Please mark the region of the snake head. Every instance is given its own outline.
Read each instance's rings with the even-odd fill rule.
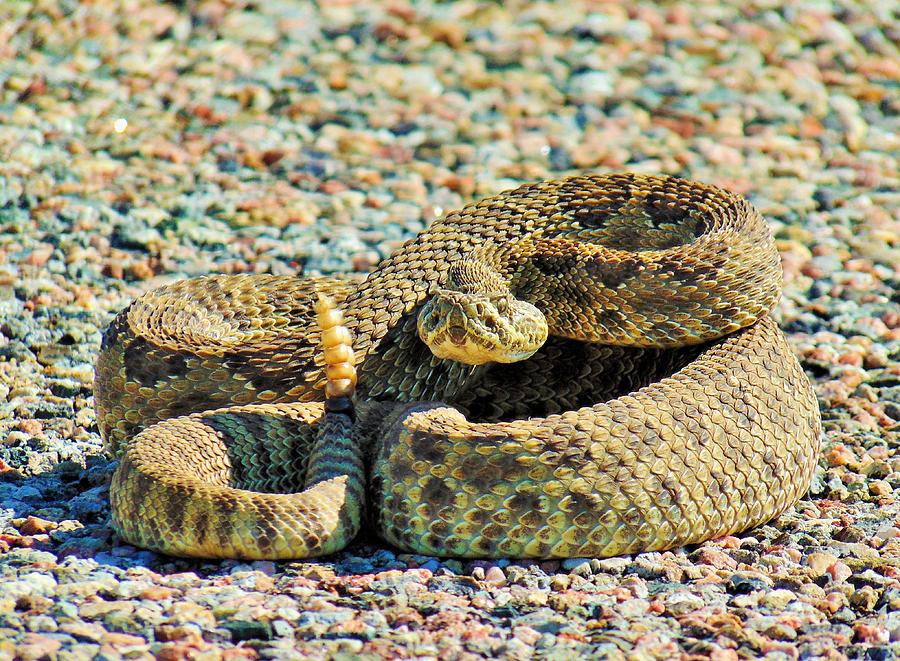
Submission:
[[[420,310],[417,319],[417,328],[420,339],[427,344],[435,356],[477,366],[489,362],[510,363],[527,359],[537,351],[547,339],[548,327],[543,313],[530,303],[516,299],[499,277],[484,264],[465,260],[451,266],[447,287],[436,291]]]

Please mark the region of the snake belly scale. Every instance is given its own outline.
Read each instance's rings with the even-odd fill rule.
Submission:
[[[116,317],[105,334],[94,379],[99,425],[110,451],[121,457],[110,491],[114,528],[129,543],[174,555],[277,559],[316,556],[343,548],[364,526],[399,548],[425,554],[465,557],[598,557],[680,546],[751,528],[785,511],[807,490],[818,458],[820,417],[814,392],[785,338],[768,314],[781,293],[781,266],[769,229],[748,201],[715,187],[673,177],[622,174],[581,176],[524,186],[451,212],[397,250],[363,280],[282,276],[212,276],[173,283],[143,294]]]

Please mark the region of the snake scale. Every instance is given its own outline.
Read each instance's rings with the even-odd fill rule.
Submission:
[[[448,214],[399,248],[363,280],[264,275],[214,276],[181,281],[147,292],[118,314],[106,332],[96,367],[96,402],[100,428],[111,452],[121,457],[110,488],[113,527],[129,543],[178,556],[295,559],[338,551],[365,528],[396,547],[423,554],[464,557],[598,557],[677,547],[747,529],[769,520],[799,500],[810,483],[818,455],[820,416],[813,390],[781,331],[768,315],[781,293],[781,266],[770,231],[758,212],[744,199],[712,186],[674,177],[618,174],[579,176],[520,187]]]

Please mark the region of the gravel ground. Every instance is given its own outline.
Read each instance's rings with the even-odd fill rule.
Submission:
[[[888,659],[900,656],[900,297],[900,200],[897,163],[900,146],[900,25],[888,2],[801,0],[722,3],[584,2],[365,2],[202,1],[183,3],[5,1],[0,6],[0,659],[232,658],[657,658]],[[199,563],[174,560],[121,544],[108,529],[108,482],[114,464],[103,456],[92,401],[92,367],[104,325],[132,298],[155,285],[205,273],[364,271],[445,210],[524,182],[587,170],[675,173],[730,188],[749,197],[774,225],[785,267],[786,292],[777,314],[818,393],[826,430],[819,470],[809,496],[775,522],[744,534],[674,551],[603,560],[463,562],[400,554],[371,539],[317,563]]]

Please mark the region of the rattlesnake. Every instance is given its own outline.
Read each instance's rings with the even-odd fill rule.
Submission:
[[[675,547],[746,529],[767,521],[796,502],[809,485],[818,454],[820,418],[814,393],[784,337],[768,314],[780,295],[781,267],[767,224],[746,200],[711,186],[673,177],[624,174],[582,176],[524,186],[452,212],[402,246],[362,281],[284,276],[215,276],[182,281],[150,291],[121,312],[106,331],[95,374],[99,425],[111,451],[122,457],[111,486],[113,526],[126,541],[170,554],[201,557],[296,558],[340,550],[364,525],[398,548],[426,554],[466,557],[541,557],[604,556]],[[326,349],[313,306],[322,293],[335,303],[321,307]],[[324,414],[326,352],[333,391]],[[355,397],[351,393],[350,337],[358,375]]]

